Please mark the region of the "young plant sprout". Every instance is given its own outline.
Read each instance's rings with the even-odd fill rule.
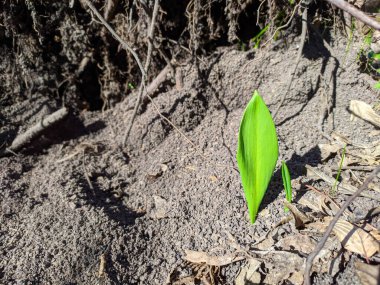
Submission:
[[[285,162],[286,161],[282,161],[282,168],[281,170],[282,174],[282,178],[285,191],[286,195],[286,200],[290,203],[291,203],[292,197],[292,191],[290,174],[287,166]],[[285,212],[288,212],[289,210],[286,206],[285,208]]]
[[[276,133],[275,126],[270,113],[267,107],[257,91],[255,91],[244,112],[241,122],[239,132],[238,141],[237,160],[243,187],[249,212],[250,220],[252,224],[255,222],[259,208],[272,176],[278,157],[278,141]]]

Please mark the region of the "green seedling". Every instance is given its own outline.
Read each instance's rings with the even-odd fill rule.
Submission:
[[[281,170],[282,174],[282,178],[285,191],[286,195],[286,199],[290,204],[292,200],[292,194],[291,179],[289,171],[285,161],[282,161],[282,168]],[[285,208],[285,212],[288,212],[289,210],[286,206]]]
[[[250,220],[252,224],[255,222],[259,208],[275,168],[278,157],[278,141],[276,133],[275,126],[270,113],[267,107],[257,91],[255,91],[244,112],[241,122],[239,132],[238,141],[237,160],[243,187],[249,212]]]
[[[269,24],[267,25],[255,36],[250,40],[251,44],[256,49],[258,49],[261,41],[264,35],[268,29],[269,28]]]
[[[346,144],[343,149],[342,155],[339,168],[338,171],[334,184],[331,191],[331,195],[334,196],[336,195],[336,189],[337,185],[341,172],[343,166],[343,162],[345,157],[346,148]]]

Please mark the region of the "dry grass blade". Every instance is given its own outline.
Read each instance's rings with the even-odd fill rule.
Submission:
[[[348,250],[359,254],[367,258],[372,256],[380,250],[379,244],[374,237],[365,231],[358,227],[346,221],[342,220],[338,220],[333,230],[333,231],[342,244],[344,248]]]
[[[353,114],[370,123],[378,127],[380,127],[380,116],[373,110],[371,106],[366,103],[362,101],[356,100],[351,100],[349,109]]]

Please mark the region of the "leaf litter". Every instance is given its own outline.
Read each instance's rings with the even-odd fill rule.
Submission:
[[[184,258],[189,263],[206,265],[210,267],[223,267],[235,262],[243,262],[240,271],[237,275],[235,281],[236,285],[251,284],[281,284],[285,279],[294,284],[304,284],[303,273],[306,256],[314,250],[319,237],[326,229],[333,217],[340,208],[339,203],[329,194],[329,190],[321,191],[310,185],[305,186],[310,198],[303,196],[296,202],[290,203],[284,199],[284,206],[290,209],[288,214],[280,219],[278,223],[261,238],[257,241],[247,246],[240,245],[232,235],[227,232],[229,243],[236,251],[230,254],[215,256],[210,255],[204,252],[186,250]],[[349,261],[352,254],[357,254],[367,260],[380,251],[380,232],[368,223],[361,226],[354,223],[355,215],[347,209],[332,231],[334,235],[329,237],[327,244],[317,257],[318,262],[314,266],[314,271],[321,273],[327,273],[334,277],[340,272],[342,267]],[[342,141],[331,144],[319,144],[324,162],[338,154],[344,143],[355,147],[347,147],[347,155],[352,158],[344,164],[346,168],[353,164],[363,164],[372,165],[379,161],[379,149],[377,145],[369,146],[351,143],[348,139],[334,135]],[[379,275],[379,267],[360,262],[356,262],[355,266],[356,272],[363,284],[368,284],[372,285]],[[331,186],[335,180],[324,172],[306,164],[307,176],[315,181],[321,179]],[[338,198],[341,194],[352,195],[358,188],[347,181],[338,183],[337,192]],[[380,201],[378,197],[367,191],[362,196]],[[291,232],[283,230],[291,220]],[[371,211],[377,216],[376,208]],[[352,156],[358,158],[353,161]]]

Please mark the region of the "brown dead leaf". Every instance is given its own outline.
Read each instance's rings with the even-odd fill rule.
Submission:
[[[193,263],[204,263],[211,266],[223,266],[242,260],[246,258],[244,256],[240,256],[236,253],[229,254],[221,256],[212,256],[205,252],[188,250],[185,250],[186,257],[182,257],[187,261]]]
[[[289,282],[291,282],[291,284],[298,285],[302,285],[304,283],[304,279],[303,275],[304,277],[303,271],[295,271],[297,272],[292,273],[288,279]]]
[[[247,260],[247,264],[241,268],[240,272],[237,277],[234,284],[238,285],[255,284],[260,284],[261,278],[261,274],[256,270],[260,267],[261,263],[261,262],[255,259],[251,258]]]
[[[329,216],[335,216],[335,215],[339,210],[339,208],[332,200],[325,197],[321,197],[319,206],[320,208],[319,210]]]
[[[374,237],[362,229],[346,221],[340,219],[336,224],[333,230],[335,234],[339,240],[342,244],[344,248],[352,252],[358,253],[367,258],[373,256],[376,252],[380,250],[379,244]]]
[[[302,228],[306,225],[304,224],[311,222],[310,218],[308,217],[303,213],[299,210],[298,210],[296,206],[290,203],[286,200],[285,199],[284,204],[290,211],[292,213],[295,220],[295,226],[297,229]]]
[[[335,144],[318,144],[319,150],[320,148],[321,156],[322,161],[324,161],[330,157],[338,152],[342,147],[341,145]]]
[[[298,251],[307,254],[311,253],[314,250],[316,243],[306,235],[301,234],[297,234],[290,236],[285,237],[281,239],[276,243],[276,247],[280,247],[283,250],[289,250]]]
[[[304,268],[304,259],[297,254],[288,252],[283,252],[279,253],[274,251],[271,256],[267,256],[264,262],[265,272],[267,273],[262,283],[258,284],[282,284],[283,280],[287,280],[299,272],[303,272]],[[296,280],[301,281],[298,276],[294,276]],[[300,285],[303,283],[295,283],[294,284]]]
[[[320,211],[319,205],[315,202],[310,200],[304,196],[302,196],[298,202],[298,204],[303,205],[301,206],[305,206],[316,212]]]
[[[362,101],[356,100],[351,100],[349,109],[353,114],[362,119],[378,127],[380,127],[380,116],[374,111],[370,105]]]
[[[380,276],[380,265],[371,265],[357,261],[355,264],[356,273],[358,276],[360,280],[362,285],[377,285],[379,284]]]

